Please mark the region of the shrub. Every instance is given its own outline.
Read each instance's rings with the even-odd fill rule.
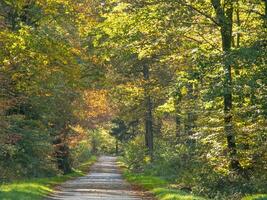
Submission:
[[[7,180],[16,178],[27,177],[40,177],[49,175],[53,175],[56,171],[56,168],[54,164],[54,160],[52,158],[53,148],[51,144],[51,139],[48,132],[42,125],[39,121],[35,120],[29,120],[24,118],[20,116],[13,116],[9,118],[9,126],[6,132],[8,133],[5,138],[6,138],[4,145],[1,145],[0,152],[1,161],[0,162],[0,168],[3,173],[1,173],[0,178]]]
[[[124,149],[124,154],[123,159],[128,168],[129,169],[135,171],[143,171],[145,166],[149,163],[149,159],[147,155],[147,150],[144,144],[143,143],[143,139],[141,136],[137,136],[135,139],[125,144]]]

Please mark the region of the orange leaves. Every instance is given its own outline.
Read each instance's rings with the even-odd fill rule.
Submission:
[[[81,113],[82,115],[83,120],[86,121],[87,125],[91,126],[95,126],[98,123],[104,122],[108,120],[111,116],[112,114],[112,110],[109,104],[107,96],[107,91],[102,89],[98,90],[89,90],[85,91],[83,96],[84,104],[82,107],[83,109]]]
[[[86,104],[86,111],[85,111],[87,116],[90,117],[94,118],[98,116],[106,114],[110,112],[110,109],[108,104],[107,95],[107,91],[103,90],[89,90],[91,91],[86,91],[84,95],[84,99]]]

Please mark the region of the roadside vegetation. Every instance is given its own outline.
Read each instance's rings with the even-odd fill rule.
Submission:
[[[208,198],[209,194],[202,193],[202,196],[196,195],[196,191],[194,192],[189,188],[182,184],[178,181],[168,179],[168,176],[164,177],[160,176],[152,175],[148,172],[138,173],[131,172],[124,168],[123,173],[124,178],[130,183],[134,186],[151,193],[156,199],[161,200],[204,200],[230,198],[226,196],[222,198],[222,194],[220,194],[216,197]],[[267,194],[258,194],[256,195],[247,195],[242,198],[242,200],[267,200]],[[236,200],[241,197],[235,196]]]
[[[10,183],[7,183],[0,185],[0,199],[3,200],[40,200],[44,198],[45,196],[50,194],[54,189],[54,187],[70,179],[71,179],[86,175],[89,171],[91,165],[96,161],[96,157],[92,156],[91,158],[87,160],[75,169],[73,169],[73,172],[67,175],[54,176],[46,178],[36,178],[25,180],[18,181],[14,181]]]

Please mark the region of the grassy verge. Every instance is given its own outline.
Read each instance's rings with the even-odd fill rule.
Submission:
[[[127,171],[129,170],[124,170],[123,174],[127,181],[131,183],[151,192],[158,200],[207,200],[207,198],[202,197],[186,192],[182,190],[172,188],[171,183],[159,177],[147,175],[139,173],[134,173]],[[267,194],[256,194],[254,195],[249,195],[245,197],[242,198],[242,200],[267,200]]]
[[[138,174],[130,172],[125,170],[124,173],[124,177],[132,184],[140,186],[145,189],[148,190],[154,194],[157,199],[162,200],[205,200],[205,198],[194,195],[181,190],[175,189],[171,189],[170,185],[167,181],[162,179],[159,177],[151,176],[142,174]]]
[[[255,195],[247,196],[242,199],[243,200],[267,200],[267,194],[257,194]]]
[[[88,170],[89,167],[96,161],[96,157],[91,157],[88,161],[79,166],[73,173],[66,175],[59,176],[47,178],[40,178],[25,180],[2,185],[0,185],[0,199],[3,200],[39,200],[53,191],[53,187],[61,183],[73,178],[85,175]]]

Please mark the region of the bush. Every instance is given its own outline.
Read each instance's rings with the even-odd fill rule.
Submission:
[[[138,172],[143,171],[145,167],[150,161],[147,155],[147,150],[143,143],[143,138],[139,136],[138,135],[135,139],[129,142],[124,145],[124,153],[123,160],[126,165],[127,165],[128,169]]]
[[[91,145],[89,140],[84,140],[80,142],[79,143],[79,144],[73,148],[71,150],[72,164],[74,168],[78,166],[82,163],[86,161],[91,158],[92,154],[91,149]]]
[[[1,145],[0,150],[0,168],[2,172],[0,178],[6,180],[25,177],[41,177],[46,176],[53,175],[57,172],[56,167],[52,158],[53,150],[51,143],[51,139],[48,132],[42,125],[39,121],[26,119],[20,116],[13,116],[9,118],[9,128],[5,131],[9,134],[6,135],[4,145]]]

